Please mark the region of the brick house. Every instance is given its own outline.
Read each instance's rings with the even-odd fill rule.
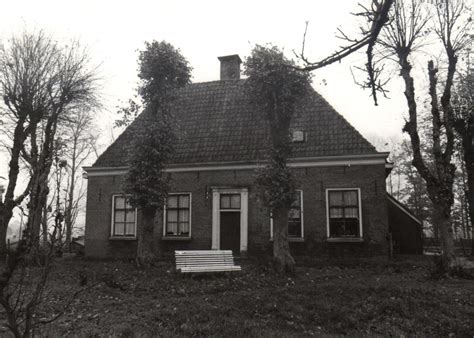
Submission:
[[[177,139],[174,158],[166,170],[172,178],[173,188],[163,212],[156,220],[156,244],[161,253],[169,253],[176,249],[231,249],[235,252],[250,255],[271,250],[272,226],[270,215],[259,200],[254,184],[254,170],[264,162],[269,145],[268,126],[262,115],[253,110],[244,93],[245,80],[240,79],[240,58],[236,55],[220,57],[222,78],[218,81],[192,84],[179,91],[174,110]],[[388,153],[378,151],[364,138],[315,91],[300,103],[293,121],[293,156],[289,162],[298,184],[296,200],[289,215],[288,232],[291,250],[296,254],[384,254],[387,249],[386,237],[389,231],[388,208],[385,179],[390,166],[386,161]],[[128,204],[122,188],[135,134],[139,133],[144,119],[139,116],[98,159],[93,166],[85,168],[88,180],[85,241],[85,254],[94,257],[134,257],[136,245],[136,228],[141,219],[139,210],[135,210]]]

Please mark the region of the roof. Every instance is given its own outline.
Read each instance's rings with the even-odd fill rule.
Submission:
[[[422,221],[408,208],[402,203],[399,201],[393,196],[387,192],[387,196],[389,201],[394,205],[397,207],[411,218],[416,222],[421,225],[422,225]]]
[[[265,159],[270,145],[268,124],[265,120],[264,115],[253,108],[244,91],[245,80],[226,80],[191,84],[178,91],[177,99],[173,107],[176,124],[175,131],[177,138],[174,157],[171,164],[180,165],[206,163],[235,162],[255,162]],[[375,148],[323,98],[317,92],[313,91],[298,104],[292,124],[292,129],[305,131],[306,141],[293,144],[293,158],[307,158],[348,155],[378,154]],[[117,167],[129,165],[135,136],[139,133],[144,121],[143,114],[135,120],[97,160],[93,167]]]

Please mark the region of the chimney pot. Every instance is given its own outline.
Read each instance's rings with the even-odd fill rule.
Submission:
[[[220,80],[236,80],[240,79],[240,66],[241,62],[239,55],[236,54],[232,55],[217,57],[220,62]]]

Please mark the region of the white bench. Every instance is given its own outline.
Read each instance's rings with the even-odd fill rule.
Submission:
[[[184,273],[216,272],[237,271],[241,271],[241,267],[235,264],[234,258],[231,250],[192,250],[187,251],[175,251],[175,257],[176,269]]]

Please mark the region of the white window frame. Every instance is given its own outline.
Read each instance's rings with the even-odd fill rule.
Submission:
[[[351,188],[327,188],[326,191],[326,209],[327,231],[327,238],[330,239],[345,239],[347,238],[335,237],[330,237],[330,228],[329,205],[329,192],[332,191],[346,191],[355,190],[358,192],[358,196],[359,218],[359,237],[354,237],[354,239],[362,239],[363,237],[363,228],[362,223],[363,225],[362,214],[361,191],[362,190],[358,187],[355,187]],[[350,241],[350,237],[346,239]]]
[[[189,197],[189,236],[169,235],[166,234],[167,224],[167,201],[165,202],[163,212],[163,239],[177,239],[177,240],[181,239],[186,240],[191,238],[192,234],[192,193],[190,192],[175,192],[171,193],[168,193],[168,196],[183,195],[188,195]]]
[[[295,192],[299,192],[300,194],[300,199],[301,203],[300,207],[301,211],[301,237],[288,237],[288,241],[299,241],[304,240],[304,207],[303,190],[301,189],[295,189]],[[271,215],[270,216],[270,240],[273,240],[273,219]]]
[[[111,219],[110,238],[115,239],[136,239],[137,237],[137,208],[133,209],[135,210],[134,229],[134,235],[132,236],[122,235],[118,235],[114,233],[115,217],[115,198],[118,197],[124,197],[126,198],[132,196],[129,194],[112,194],[112,200]]]

